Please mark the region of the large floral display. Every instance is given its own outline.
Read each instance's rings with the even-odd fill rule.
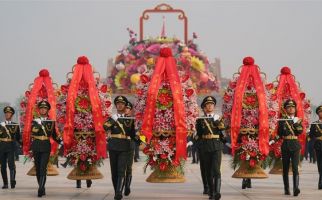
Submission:
[[[33,159],[32,151],[30,150],[31,140],[31,127],[33,119],[39,117],[39,110],[37,105],[40,101],[45,100],[49,102],[52,108],[49,111],[49,119],[56,121],[56,100],[58,92],[58,89],[55,88],[49,73],[48,69],[42,69],[39,73],[39,75],[29,87],[22,99],[20,103],[20,122],[23,132],[23,152],[27,159]],[[53,163],[57,157],[57,143],[50,139],[51,146],[51,150],[50,161],[48,167],[48,175],[53,176],[58,175],[58,171],[54,168]],[[35,176],[36,174],[35,166],[28,171],[27,175]],[[56,131],[59,134],[58,128]]]
[[[68,73],[67,79],[67,83],[61,86],[60,93],[57,104],[57,119],[59,129],[64,132],[63,136],[64,142],[64,150],[69,165],[74,166],[73,170],[68,176],[69,179],[81,180],[102,178],[102,176],[99,172],[96,167],[102,163],[102,159],[106,157],[106,140],[103,128],[103,122],[111,115],[111,94],[109,88],[99,80],[99,77],[94,78],[95,73],[87,58],[83,56],[78,58],[77,63],[73,68],[72,72]]]
[[[268,176],[261,170],[261,165],[266,158],[269,152],[269,134],[275,129],[277,117],[276,112],[277,106],[266,82],[266,78],[265,74],[261,73],[259,67],[254,64],[254,59],[250,57],[246,57],[243,61],[244,65],[240,68],[240,72],[236,73],[230,82],[224,95],[223,109],[223,118],[226,125],[230,130],[233,157],[232,164],[233,168],[240,167],[233,176],[236,178],[264,178]]]
[[[305,93],[301,89],[296,81],[295,76],[291,74],[291,69],[288,67],[284,67],[281,69],[281,73],[278,77],[277,80],[269,84],[270,93],[272,93],[272,97],[276,100],[276,103],[278,108],[275,116],[278,116],[278,118],[285,118],[286,113],[283,107],[284,102],[289,99],[293,99],[297,104],[297,116],[302,120],[302,124],[304,128],[303,133],[299,138],[302,147],[301,152],[303,156],[305,151],[306,137],[306,132],[305,132],[309,125],[310,118],[311,112],[310,102],[307,98]],[[273,166],[272,170],[269,172],[272,174],[282,174],[281,148],[283,140],[277,133],[277,125],[271,134],[270,143],[270,155]]]
[[[208,93],[214,91],[218,91],[219,87],[216,76],[211,72],[208,58],[203,52],[199,50],[198,46],[195,42],[197,35],[193,33],[193,39],[188,41],[187,44],[176,38],[163,37],[151,38],[139,41],[136,37],[136,33],[132,30],[128,29],[130,36],[129,44],[124,47],[115,58],[114,65],[110,73],[111,74],[108,79],[108,83],[115,92],[128,93],[134,93],[141,75],[154,68],[156,60],[160,52],[160,49],[165,45],[171,49],[174,57],[178,65],[181,65],[189,75],[192,81],[194,87],[198,93]]]
[[[184,161],[186,157],[186,141],[187,133],[194,131],[195,120],[198,115],[196,97],[196,93],[192,86],[192,82],[189,75],[184,71],[177,71],[182,68],[176,65],[175,59],[172,57],[171,48],[163,48],[158,59],[154,67],[140,75],[140,80],[137,85],[137,100],[135,106],[136,128],[140,131],[147,137],[148,141],[147,145],[143,151],[147,156],[147,160],[146,167],[150,166],[153,172],[147,180],[150,182],[180,182],[184,181],[183,174]]]

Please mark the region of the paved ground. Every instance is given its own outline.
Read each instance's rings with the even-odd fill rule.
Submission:
[[[174,184],[156,184],[144,182],[150,172],[143,174],[143,166],[144,162],[134,163],[134,175],[131,196],[123,199],[147,200],[172,199],[186,200],[207,199],[209,197],[201,195],[202,187],[200,176],[199,166],[188,161],[186,167],[186,183]],[[77,199],[110,200],[114,197],[112,184],[110,179],[109,160],[106,160],[103,167],[99,170],[105,175],[104,179],[94,181],[92,188],[88,189],[87,188],[75,189],[75,181],[68,180],[66,177],[72,168],[59,168],[60,176],[48,177],[46,188],[47,195],[43,199],[57,199],[64,200]],[[241,190],[241,180],[230,178],[234,171],[229,168],[230,156],[224,156],[222,167],[222,200],[241,200],[252,199],[256,200],[281,199],[292,199],[297,198],[292,196],[287,197],[283,195],[283,186],[281,175],[270,175],[268,179],[258,180],[253,180],[253,189]],[[17,185],[16,189],[0,190],[0,199],[13,200],[39,199],[36,197],[37,187],[36,178],[25,175],[32,166],[32,163],[23,164],[17,161]],[[311,164],[304,160],[300,177],[301,194],[297,199],[321,199],[322,190],[317,190],[317,185],[318,177],[316,165]],[[290,183],[292,187],[292,179],[290,176]],[[85,186],[85,182],[82,184]]]

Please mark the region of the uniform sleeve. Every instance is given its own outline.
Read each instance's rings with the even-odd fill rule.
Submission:
[[[296,122],[298,123],[294,123],[292,128],[293,128],[295,136],[296,135],[300,135],[303,131],[303,126],[301,122]]]
[[[15,134],[15,140],[21,145],[22,145],[21,138],[21,133],[19,125]]]
[[[284,126],[283,128],[284,124],[282,121],[279,121],[278,124],[278,135],[281,137],[283,137],[283,130]]]
[[[226,128],[224,122],[222,118],[220,118],[220,119],[215,121],[215,125],[216,125],[219,131],[224,131]]]
[[[32,122],[31,129],[31,133],[34,134],[38,133],[40,130],[40,128],[38,124],[35,123],[37,122]]]
[[[196,126],[197,136],[200,138],[202,136],[202,132],[201,123],[200,119],[197,119],[196,122]]]
[[[61,143],[61,139],[57,134],[56,129],[56,125],[54,124],[52,136],[53,140],[57,142],[56,143],[60,144]]]
[[[113,122],[111,118],[108,118],[108,119],[103,125],[104,130],[107,131],[111,130],[112,125],[113,127]]]

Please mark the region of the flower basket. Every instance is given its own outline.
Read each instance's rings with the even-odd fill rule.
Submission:
[[[55,176],[59,175],[59,173],[56,167],[50,163],[48,163],[47,168],[47,175],[50,176]],[[27,175],[32,176],[36,176],[36,168],[34,164],[33,166],[27,173]]]
[[[249,168],[249,166],[247,162],[245,161],[241,161],[241,163],[239,167],[232,176],[234,178],[246,178],[257,179],[261,179],[268,178],[267,174],[264,171],[261,167],[261,162],[257,163],[254,168]]]
[[[88,170],[85,172],[80,171],[76,166],[68,175],[67,178],[71,180],[87,180],[92,179],[90,180],[97,179],[102,179],[103,177],[103,176],[100,171],[99,171],[95,165],[94,166],[90,166]]]
[[[171,166],[166,169],[167,170],[161,171],[161,170],[156,168],[149,176],[146,180],[147,182],[154,183],[182,183],[186,181],[186,180],[183,174],[179,172],[179,167]]]

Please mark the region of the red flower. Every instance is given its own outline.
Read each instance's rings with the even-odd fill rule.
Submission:
[[[286,75],[287,74],[291,74],[291,72],[290,68],[289,68],[286,66],[281,69],[281,74],[285,74]]]
[[[152,159],[150,159],[148,163],[150,166],[155,166],[156,164],[156,162]]]
[[[255,151],[251,151],[253,152],[250,152],[250,156],[252,157],[256,157],[257,153]]]
[[[183,83],[187,81],[190,77],[188,74],[185,74],[181,79],[182,84]]]
[[[231,99],[231,97],[229,95],[225,94],[224,96],[224,100],[225,102],[229,102]]]
[[[244,161],[245,159],[246,161],[246,155],[244,153],[240,155],[240,159]]]
[[[273,88],[273,84],[271,83],[267,84],[266,85],[266,89],[271,90]]]
[[[137,91],[136,89],[136,93],[138,96],[142,96],[143,94],[143,90],[138,89]]]
[[[185,91],[187,96],[190,97],[194,92],[194,90],[192,89],[188,89]]]
[[[254,58],[250,57],[245,57],[243,60],[243,64],[246,65],[253,65],[254,63]]]
[[[237,83],[234,81],[233,81],[229,83],[229,87],[233,89],[237,86]]]
[[[85,56],[80,56],[82,57],[78,57],[77,62],[77,64],[84,65],[89,64],[89,61],[87,57]]]
[[[160,158],[161,156],[161,159],[167,159],[168,157],[168,155],[166,154],[161,154]]]
[[[141,83],[142,82],[144,84],[148,83],[149,81],[149,80],[148,76],[147,76],[143,74],[140,76]]]
[[[26,103],[25,102],[21,102],[20,105],[21,108],[25,108],[26,107]]]
[[[99,160],[97,156],[98,155],[93,155],[91,158],[92,162],[95,162]]]
[[[276,115],[276,112],[274,111],[269,111],[269,116],[272,117]]]
[[[66,121],[65,117],[61,117],[58,119],[58,123],[64,124]]]
[[[42,87],[40,91],[39,92],[39,96],[42,98],[46,98],[47,96],[47,92],[45,87]]]
[[[252,159],[250,159],[249,164],[251,168],[255,167],[257,162],[256,160]]]
[[[62,85],[61,88],[61,90],[63,94],[67,94],[69,87],[68,85]]]
[[[100,92],[106,93],[108,88],[107,85],[103,84],[105,85],[102,85],[100,89],[102,91]]]
[[[305,103],[304,108],[306,109],[310,108],[310,104],[309,103]]]
[[[277,96],[276,95],[272,95],[271,98],[274,102],[277,98]]]
[[[79,167],[81,171],[85,171],[87,167],[86,166],[82,161]]]
[[[263,161],[267,158],[263,155],[261,155],[260,158],[261,161]]]
[[[246,97],[246,103],[249,105],[254,105],[256,102],[256,98],[253,96],[250,96]]]
[[[26,98],[29,98],[30,94],[30,91],[26,91],[25,94]]]
[[[83,109],[87,109],[89,106],[89,102],[86,98],[82,98],[79,102],[80,103],[78,103],[81,108]]]
[[[161,164],[160,162],[159,168],[161,171],[165,171],[167,168],[167,163],[163,162]]]
[[[254,125],[258,125],[258,121],[255,117],[253,120],[252,118],[252,124]]]
[[[111,101],[106,101],[105,104],[106,108],[109,108],[111,104]]]
[[[168,105],[169,103],[172,99],[170,95],[166,93],[162,93],[160,94],[159,95],[158,100],[160,103],[160,104],[164,105]]]
[[[151,154],[150,149],[147,145],[143,150],[143,153],[147,155]]]
[[[85,161],[86,161],[87,157],[85,154],[81,154],[80,156],[80,160]]]
[[[142,119],[143,118],[143,114],[141,113],[137,113],[136,116],[137,119]]]

